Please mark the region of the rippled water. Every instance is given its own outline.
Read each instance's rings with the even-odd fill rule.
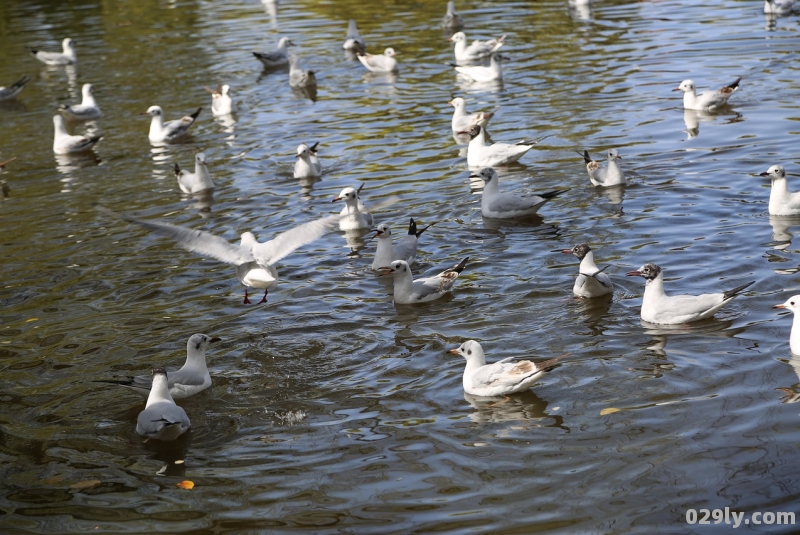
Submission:
[[[798,257],[792,234],[799,221],[767,217],[768,184],[755,175],[776,162],[798,172],[798,17],[784,18],[768,29],[759,1],[599,1],[586,21],[560,1],[459,3],[470,39],[507,33],[505,83],[500,87],[465,86],[445,64],[453,54],[439,26],[445,2],[374,5],[351,1],[282,3],[273,18],[259,2],[4,2],[0,7],[0,84],[7,85],[26,73],[34,78],[17,100],[0,104],[0,160],[17,157],[2,174],[12,194],[1,204],[3,249],[0,338],[1,526],[4,532],[190,530],[357,532],[460,531],[687,532],[686,509],[729,507],[740,512],[797,510],[799,410],[778,387],[800,392],[787,341],[792,319],[769,308],[797,291]],[[97,205],[210,231],[234,241],[246,229],[265,239],[294,224],[332,212],[331,200],[344,187],[363,183],[367,204],[398,195],[401,200],[376,216],[402,234],[409,216],[432,226],[423,236],[415,272],[431,274],[471,256],[452,296],[424,306],[396,306],[371,270],[372,243],[355,255],[336,233],[280,261],[281,282],[266,305],[246,306],[231,267],[193,255],[95,209]],[[495,141],[551,135],[500,178],[506,188],[571,189],[541,210],[541,218],[517,224],[483,220],[462,148],[451,139],[449,99],[464,95],[471,111],[501,108],[490,127]],[[89,380],[182,363],[186,338],[194,331],[222,337],[208,352],[214,387],[182,403],[194,423],[190,438],[170,450],[143,443],[133,430],[142,399]],[[444,352],[470,337],[482,341],[490,361],[516,355],[542,359],[568,352],[570,357],[529,393],[490,401],[466,398],[461,387],[462,360]],[[752,279],[756,285],[710,321],[658,331],[638,321],[643,283],[623,275],[650,260],[666,268],[668,290],[697,293],[727,289]],[[52,117],[58,104],[75,101],[84,82],[93,82],[104,117],[95,126],[105,137],[89,157],[52,157]],[[250,52],[271,50],[281,35],[291,36],[306,67],[320,71],[316,103],[289,90],[286,71],[263,72]],[[612,302],[585,302],[571,297],[576,261],[555,251],[586,241],[619,288]],[[393,45],[402,64],[397,77],[370,76],[339,48],[351,15],[374,52]],[[157,150],[147,142],[148,118],[137,115],[155,103],[172,119],[205,106],[189,141]],[[689,76],[703,89],[725,84],[745,76],[729,107],[709,116],[683,111],[673,87]],[[606,192],[590,187],[578,149],[596,154],[618,146],[631,186]],[[175,162],[188,169],[201,149],[218,187],[211,202],[181,196],[170,169]],[[300,184],[292,178],[295,146],[320,140],[324,174],[320,183]],[[230,84],[241,109],[233,125],[211,119],[204,89],[221,81]],[[56,50],[65,35],[76,40],[78,68],[45,68],[24,52],[24,45]],[[184,478],[196,483],[191,492],[175,487]]]

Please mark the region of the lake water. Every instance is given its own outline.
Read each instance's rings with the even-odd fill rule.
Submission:
[[[788,345],[792,318],[770,308],[800,291],[796,220],[768,217],[769,183],[756,175],[777,162],[800,175],[799,30],[797,15],[767,24],[758,1],[597,1],[588,19],[559,2],[457,2],[469,39],[507,34],[504,85],[480,88],[461,82],[447,65],[453,54],[440,25],[445,3],[282,2],[273,17],[258,1],[28,2],[0,3],[0,85],[26,74],[34,78],[15,101],[0,103],[0,160],[17,157],[1,174],[11,196],[0,205],[3,256],[0,319],[0,529],[5,533],[152,531],[370,533],[448,532],[709,533],[731,528],[685,524],[686,510],[798,511],[800,491],[800,404],[800,356],[792,361]],[[212,232],[232,241],[249,229],[262,239],[338,208],[330,203],[343,187],[362,184],[367,205],[398,196],[400,200],[375,214],[400,236],[412,216],[422,225],[436,223],[422,236],[415,274],[431,274],[471,257],[451,296],[421,306],[394,306],[386,283],[371,272],[373,241],[356,253],[336,232],[279,262],[281,281],[265,305],[244,306],[233,268],[188,252],[96,209],[95,205]],[[495,142],[550,135],[515,166],[501,171],[501,186],[536,191],[570,188],[531,220],[512,223],[481,220],[479,190],[450,131],[452,97],[463,95],[471,112],[501,107],[489,127]],[[133,429],[144,400],[127,391],[90,381],[182,364],[187,337],[196,331],[223,338],[208,353],[214,387],[181,403],[193,422],[191,436],[170,448],[143,443]],[[720,292],[754,279],[755,285],[709,321],[659,330],[638,319],[644,280],[623,275],[649,261],[664,267],[668,292]],[[516,356],[537,360],[571,354],[528,393],[492,400],[468,399],[461,386],[464,361],[445,352],[467,339],[481,340],[490,361]],[[104,117],[93,127],[105,137],[88,157],[53,157],[52,116],[60,103],[76,102],[85,82],[93,83]],[[319,71],[316,103],[289,89],[287,71],[264,72],[250,52],[272,50],[281,36],[291,36],[305,67]],[[580,301],[571,295],[578,262],[559,250],[588,242],[618,287],[613,301]],[[355,18],[371,52],[395,47],[401,70],[395,77],[370,75],[340,48],[350,17]],[[204,106],[190,139],[166,148],[150,147],[145,109],[157,103],[171,120]],[[618,147],[630,186],[606,192],[590,186],[579,151],[587,148],[597,159],[609,147]],[[702,91],[729,83],[744,76],[728,107],[712,115],[683,111],[677,84],[691,77]],[[181,195],[171,170],[174,162],[191,169],[197,151],[205,151],[217,188],[211,203]],[[319,141],[323,180],[305,185],[292,178],[295,147]],[[212,119],[204,86],[229,83],[240,110],[233,125]],[[26,45],[55,51],[67,35],[77,43],[77,68],[47,68],[25,53]],[[750,526],[750,532],[795,531],[791,526]],[[175,487],[182,479],[194,482],[193,491]]]

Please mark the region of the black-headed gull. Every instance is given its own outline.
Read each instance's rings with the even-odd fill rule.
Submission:
[[[262,64],[267,69],[284,66],[289,64],[289,60],[288,47],[295,44],[287,37],[282,37],[279,41],[277,49],[269,53],[265,53],[253,52],[253,54]]]
[[[346,39],[342,45],[343,49],[354,52],[364,52],[366,49],[366,44],[364,40],[360,35],[357,28],[356,22],[354,19],[350,19],[348,25]]]
[[[454,133],[466,132],[473,126],[477,125],[485,128],[489,121],[499,109],[498,108],[490,112],[481,112],[470,114],[466,111],[466,104],[464,99],[460,97],[456,97],[447,103],[454,107],[454,113],[451,122],[451,128]]]
[[[189,129],[195,121],[203,107],[197,109],[193,114],[181,118],[181,119],[164,122],[164,114],[161,106],[152,106],[140,115],[151,115],[151,121],[149,135],[149,139],[151,143],[161,143],[174,141],[182,137],[187,134]]]
[[[478,60],[489,56],[498,50],[504,43],[505,35],[500,36],[499,38],[482,41],[478,40],[474,40],[472,44],[467,45],[467,38],[464,32],[458,32],[449,38],[450,41],[455,43],[454,50],[454,55],[457,62],[468,62]]]
[[[515,144],[497,143],[486,145],[484,130],[481,126],[475,125],[465,132],[459,132],[459,134],[469,134],[470,140],[467,150],[467,162],[469,167],[486,167],[503,166],[518,161],[521,157],[535,146],[541,140],[531,141],[524,140]]]
[[[398,68],[398,61],[393,57],[397,54],[392,47],[387,47],[382,55],[373,55],[373,54],[358,52],[358,58],[359,60],[365,68],[372,72],[380,73],[397,72]]]
[[[552,359],[537,363],[525,360],[513,361],[516,357],[509,357],[491,364],[486,364],[485,353],[480,343],[474,340],[468,340],[459,347],[448,351],[449,353],[462,356],[467,361],[462,380],[464,391],[470,395],[487,397],[508,395],[528,390],[536,382],[548,371],[554,368],[567,354]]]
[[[649,263],[642,266],[637,270],[628,272],[627,276],[642,276],[646,281],[641,310],[641,319],[647,322],[657,324],[680,324],[693,322],[709,318],[726,304],[756,281],[752,281],[725,292],[711,294],[667,296],[664,290],[662,269],[653,263]]]
[[[169,391],[167,371],[163,368],[154,368],[152,372],[152,388],[149,393],[145,408],[137,417],[136,431],[140,436],[163,441],[170,441],[176,439],[190,428],[191,424],[186,412],[176,404]]]
[[[409,224],[408,233],[398,244],[392,244],[391,229],[387,224],[383,223],[377,226],[375,232],[375,237],[377,240],[376,252],[372,265],[372,270],[378,270],[382,268],[386,268],[395,260],[403,260],[410,265],[414,263],[419,238],[425,230],[432,225],[429,225],[418,231],[416,223],[412,217]]]
[[[66,154],[77,153],[89,150],[94,147],[101,138],[101,136],[88,136],[70,135],[67,130],[64,119],[60,114],[53,117],[54,129],[54,137],[53,150],[55,154]]]
[[[239,245],[232,244],[223,238],[208,232],[170,224],[138,219],[124,214],[120,214],[104,208],[99,209],[125,220],[139,225],[155,233],[170,239],[182,248],[223,262],[235,266],[237,279],[246,287],[244,303],[250,304],[247,288],[265,289],[265,293],[260,303],[266,302],[269,289],[278,283],[278,272],[272,265],[302,246],[317,240],[335,229],[340,219],[339,215],[328,216],[302,224],[279,234],[272,240],[260,244],[251,232],[242,233]]]
[[[765,0],[763,9],[764,13],[773,15],[782,16],[788,15],[793,13],[795,4],[794,0]]]
[[[296,160],[294,166],[294,178],[315,178],[321,176],[321,164],[317,156],[317,149],[319,142],[310,147],[305,143],[301,143],[296,150]]]
[[[443,28],[448,29],[460,29],[464,27],[463,22],[461,16],[455,11],[454,2],[452,1],[448,1],[447,6],[447,10],[442,22]]]
[[[765,172],[759,174],[763,177],[769,177],[771,180],[771,187],[768,210],[770,215],[783,216],[796,216],[800,215],[800,192],[790,192],[786,176],[786,172],[784,167],[776,164],[772,166]]]
[[[497,53],[491,55],[490,65],[488,67],[479,65],[473,66],[461,66],[451,63],[447,63],[459,73],[475,82],[483,83],[498,82],[502,80],[502,61],[510,58]]]
[[[192,173],[186,170],[181,170],[176,162],[174,166],[174,171],[180,188],[184,193],[193,194],[203,191],[213,190],[215,186],[207,167],[205,153],[197,153],[195,160],[195,172]]]
[[[481,170],[479,174],[470,176],[470,178],[480,178],[485,182],[481,203],[481,211],[484,218],[505,219],[535,215],[541,207],[551,199],[568,190],[556,190],[541,194],[522,195],[516,192],[500,192],[498,174],[493,168],[488,167]]]
[[[0,86],[0,101],[9,100],[16,97],[23,89],[24,87],[31,79],[30,77],[26,75],[21,78],[16,82],[8,87],[4,86]]]
[[[338,196],[334,198],[331,202],[344,201],[345,205],[340,212],[339,226],[341,230],[355,230],[372,228],[374,220],[372,214],[368,212],[360,197],[364,184],[357,189],[351,187],[347,187],[342,190]]]
[[[212,96],[212,102],[211,107],[212,115],[216,117],[228,115],[235,113],[237,110],[236,104],[231,97],[229,85],[219,83],[216,89],[205,87],[205,88]]]
[[[585,298],[592,298],[612,294],[614,290],[614,287],[610,277],[602,272],[607,268],[599,269],[595,263],[594,259],[593,252],[587,244],[580,244],[569,249],[561,250],[565,254],[572,254],[580,260],[579,274],[576,279],[573,288],[574,295]]]
[[[289,78],[290,82],[290,87],[295,88],[316,88],[317,84],[315,73],[315,71],[309,70],[304,70],[300,67],[299,58],[295,55],[289,56],[290,74]]]
[[[732,83],[717,90],[706,91],[697,96],[694,82],[689,79],[685,80],[676,88],[672,91],[684,91],[683,102],[685,109],[700,110],[710,110],[725,104],[732,94],[737,90],[742,77],[739,77]]]
[[[610,187],[626,184],[626,179],[617,161],[622,158],[618,153],[617,149],[609,149],[607,152],[607,165],[605,168],[598,162],[591,159],[586,149],[582,154],[591,183],[595,186],[604,187]]]
[[[62,52],[47,52],[33,49],[29,52],[39,60],[48,65],[66,65],[75,64],[77,60],[76,54],[74,48],[74,43],[71,38],[65,38],[62,42]]]
[[[91,84],[87,83],[82,85],[82,100],[81,104],[75,105],[60,105],[58,110],[68,118],[74,120],[79,120],[83,121],[96,119],[101,117],[102,113],[94,97],[94,90]]]
[[[468,256],[458,264],[432,277],[414,279],[409,265],[405,260],[395,260],[387,267],[382,269],[394,276],[393,288],[394,302],[398,304],[412,304],[436,300],[446,294],[452,287],[468,261]]]
[[[790,337],[790,352],[796,355],[800,355],[800,295],[794,295],[782,304],[774,305],[773,308],[790,310],[794,314]]]
[[[220,338],[198,333],[189,337],[186,347],[186,361],[179,370],[169,371],[168,382],[169,394],[175,399],[183,399],[203,391],[211,386],[212,380],[207,368],[206,359],[206,351],[210,343],[220,341]],[[114,384],[128,388],[144,397],[148,397],[153,385],[152,376],[133,376],[123,380],[96,380],[95,382]]]

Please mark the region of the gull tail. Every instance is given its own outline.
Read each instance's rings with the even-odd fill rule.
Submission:
[[[11,89],[15,89],[23,87],[24,85],[28,83],[31,79],[29,76],[25,75],[18,81],[11,86]]]
[[[95,144],[101,140],[102,138],[102,136],[93,136],[88,138],[90,144]]]
[[[725,87],[731,91],[731,92],[736,90],[737,89],[742,78],[740,75],[733,83],[732,83],[726,86]]]
[[[422,229],[418,231],[416,223],[412,217],[409,224],[408,235],[412,235],[418,237],[427,229],[435,223],[432,223]]]
[[[309,148],[309,152],[313,154],[316,154],[317,150],[317,148],[320,142],[318,141],[315,143],[310,147]]]
[[[545,361],[535,363],[535,364],[538,371],[547,372],[559,365],[560,361],[570,355],[570,353],[566,353],[562,355]]]
[[[16,159],[16,157],[13,157],[9,159],[1,162],[0,163],[0,169],[2,169],[9,163]]]
[[[546,200],[549,200],[567,191],[569,191],[569,189],[564,189],[560,190],[555,190],[545,193],[538,195],[542,198]]]
[[[526,140],[522,140],[522,141],[516,143],[516,145],[520,145],[533,146],[537,144],[545,139],[549,137],[551,137],[551,135],[547,135],[531,141]]]
[[[732,299],[738,295],[744,290],[756,282],[754,280],[740,286],[728,291],[724,292],[723,297],[724,295],[723,301],[726,301]]]
[[[177,177],[178,176],[181,174],[181,170],[178,163],[175,163],[174,166],[174,173]]]
[[[577,154],[581,155],[584,159],[585,164],[589,165],[593,161],[590,156],[588,152],[588,150],[584,150],[583,154],[577,151],[576,150]]]
[[[197,118],[202,110],[202,107],[200,107],[192,114],[190,116],[194,121]]]
[[[465,257],[460,263],[445,271],[445,273],[448,272],[454,272],[459,274],[462,272],[466,265],[469,259],[469,257]]]

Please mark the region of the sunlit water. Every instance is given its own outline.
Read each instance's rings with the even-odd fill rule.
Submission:
[[[12,195],[1,204],[3,248],[0,339],[2,531],[310,530],[324,532],[481,531],[686,532],[685,510],[728,507],[744,512],[798,510],[799,406],[781,402],[800,389],[788,346],[791,318],[770,309],[797,291],[798,252],[792,236],[800,222],[767,216],[768,183],[755,175],[777,162],[798,174],[798,18],[782,18],[770,29],[758,1],[597,1],[592,13],[569,12],[566,1],[459,3],[469,39],[507,34],[505,79],[501,87],[474,87],[459,80],[446,64],[453,55],[440,26],[445,2],[406,4],[283,2],[272,17],[260,2],[5,2],[0,5],[0,85],[30,74],[34,79],[15,101],[0,103],[0,160],[17,157],[2,174]],[[402,236],[410,216],[431,228],[423,235],[415,273],[431,274],[471,257],[451,297],[421,306],[392,305],[387,284],[371,273],[373,242],[354,255],[342,235],[333,234],[280,261],[281,282],[264,305],[242,306],[243,291],[229,266],[191,254],[95,209],[96,205],[209,231],[233,241],[246,229],[263,238],[336,209],[330,202],[343,187],[362,184],[368,205],[396,195],[401,200],[375,215]],[[481,220],[479,193],[449,127],[452,96],[464,96],[471,112],[502,107],[489,126],[495,141],[550,136],[514,167],[500,172],[504,188],[571,189],[541,209],[541,218],[515,223]],[[155,365],[181,365],[187,336],[196,331],[223,338],[208,351],[214,387],[182,403],[194,424],[190,436],[171,449],[143,443],[133,430],[143,399],[90,379],[147,372]],[[668,290],[693,293],[725,290],[754,279],[752,289],[706,323],[658,331],[638,321],[643,282],[623,275],[650,260],[665,268]],[[493,400],[466,399],[460,382],[464,361],[445,352],[469,337],[482,341],[490,361],[517,355],[539,360],[570,352],[564,363],[527,394]],[[92,126],[105,137],[88,157],[53,157],[51,118],[59,103],[75,102],[85,82],[93,83],[104,117]],[[557,251],[587,241],[618,286],[613,301],[587,302],[571,297],[577,261]],[[291,36],[305,67],[319,71],[316,103],[289,89],[287,71],[264,72],[250,52],[272,50],[281,35]],[[372,52],[394,46],[402,67],[396,76],[372,76],[340,49],[349,17],[354,17]],[[728,83],[745,76],[729,107],[711,115],[684,112],[674,86],[689,77],[703,90]],[[171,120],[205,106],[187,142],[155,149],[147,141],[149,118],[138,115],[156,103]],[[590,187],[579,149],[599,157],[608,147],[619,147],[631,185],[607,192]],[[181,195],[171,170],[175,162],[188,169],[202,149],[217,187],[212,201]],[[295,148],[299,142],[320,142],[323,180],[302,185],[292,178]],[[25,45],[55,50],[65,35],[75,39],[80,64],[74,69],[44,67],[24,52]],[[229,83],[241,110],[232,124],[212,119],[204,86]],[[191,492],[175,487],[184,478],[196,484]]]

